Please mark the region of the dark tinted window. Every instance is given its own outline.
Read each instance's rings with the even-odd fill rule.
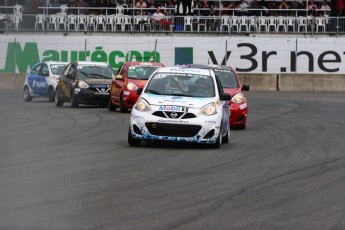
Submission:
[[[238,88],[239,86],[239,85],[238,81],[234,72],[230,70],[214,70],[218,77],[221,83],[223,88]]]

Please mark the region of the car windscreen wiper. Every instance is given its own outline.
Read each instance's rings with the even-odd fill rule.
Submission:
[[[97,76],[99,78],[104,78],[111,79],[106,75],[105,75],[97,73],[90,73],[89,75],[93,76]]]
[[[146,88],[146,92],[154,94],[161,95],[161,93],[155,90],[147,89]]]
[[[173,96],[177,96],[188,97],[188,95],[179,93],[169,93],[169,97],[170,95]]]

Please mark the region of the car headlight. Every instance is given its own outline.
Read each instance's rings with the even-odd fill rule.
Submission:
[[[81,88],[89,88],[89,85],[83,81],[79,80],[78,83],[78,87]]]
[[[132,90],[137,90],[138,88],[134,83],[130,82],[127,84],[127,89]]]
[[[216,106],[217,105],[213,102],[214,103],[210,103],[201,108],[200,112],[202,113],[200,114],[203,114],[207,116],[213,115],[217,113]]]
[[[53,80],[57,82],[59,81],[59,76],[57,76],[53,75],[52,77],[52,81]]]
[[[235,103],[241,103],[245,101],[244,95],[242,93],[238,93],[232,97],[231,101]]]
[[[141,98],[139,98],[136,103],[134,107],[137,110],[143,112],[150,111],[151,109],[151,108],[148,102],[145,100]]]

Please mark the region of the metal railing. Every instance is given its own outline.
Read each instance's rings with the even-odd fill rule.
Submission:
[[[305,10],[305,16],[298,16],[298,11],[292,11],[294,16],[270,16],[266,13],[272,10],[265,10],[266,14],[262,14],[263,10],[257,11],[259,14],[237,15],[235,9],[233,14],[229,15],[222,15],[204,16],[196,15],[180,16],[172,15],[166,16],[159,21],[155,21],[152,16],[134,15],[135,8],[127,8],[120,12],[112,12],[116,14],[88,15],[81,14],[79,10],[86,10],[81,8],[69,8],[63,13],[59,13],[49,14],[48,10],[45,14],[21,14],[20,18],[16,13],[0,14],[0,33],[37,32],[77,32],[92,33],[96,32],[105,33],[121,33],[125,32],[130,33],[191,33],[243,34],[264,33],[292,33],[317,34],[324,34],[337,35],[345,33],[345,17],[315,16],[308,16]],[[74,14],[68,12],[74,12]]]

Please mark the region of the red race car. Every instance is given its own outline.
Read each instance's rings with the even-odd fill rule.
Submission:
[[[143,88],[151,75],[155,70],[161,67],[164,67],[164,64],[156,62],[125,62],[118,70],[114,79],[111,84],[109,98],[108,103],[108,107],[109,111],[115,111],[118,106],[121,112],[126,112],[133,107],[137,100],[139,96],[136,91],[139,88]]]
[[[230,125],[232,129],[246,129],[246,124],[248,111],[248,107],[247,100],[243,92],[244,91],[249,91],[249,85],[245,85],[241,86],[241,83],[238,76],[236,72],[232,67],[223,65],[208,65],[190,64],[186,67],[197,68],[208,69],[212,69],[218,77],[222,85],[223,89],[225,93],[229,93],[231,95],[231,99],[229,102],[231,115],[230,118]]]

